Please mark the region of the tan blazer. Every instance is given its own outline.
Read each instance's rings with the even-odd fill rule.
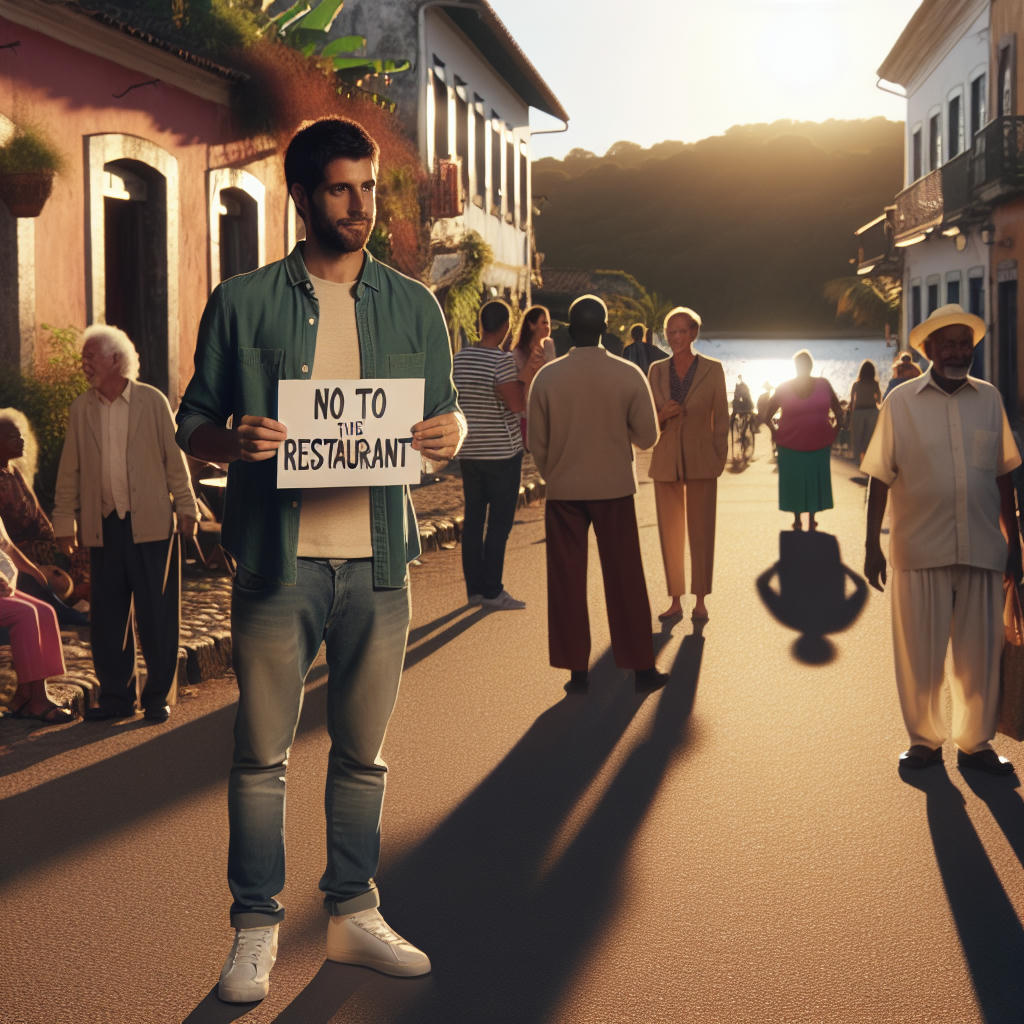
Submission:
[[[718,478],[726,465],[728,446],[729,415],[724,370],[721,361],[697,354],[697,369],[681,413],[662,424],[662,434],[652,454],[649,477],[657,481],[669,481]],[[649,379],[656,407],[660,411],[671,398],[669,369],[672,358],[654,362],[649,369]]]
[[[178,514],[198,519],[198,512],[183,452],[175,443],[173,418],[167,399],[158,389],[130,380],[127,462],[133,541],[137,543],[168,539],[173,529],[171,494]],[[58,470],[53,519],[54,531],[57,537],[74,536],[76,519],[78,524],[78,545],[84,547],[101,547],[103,542],[101,480],[102,473],[99,398],[96,391],[91,388],[71,404],[67,433]]]

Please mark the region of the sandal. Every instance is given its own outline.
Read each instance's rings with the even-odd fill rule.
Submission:
[[[37,720],[45,724],[66,724],[74,720],[76,716],[71,709],[57,705],[51,704],[40,713],[33,713],[26,709],[31,701],[27,699],[14,709],[9,711],[10,716],[16,718]]]
[[[75,720],[75,714],[73,710],[69,708],[56,705],[51,705],[42,712],[38,714],[22,713],[21,717],[34,719],[47,724],[66,724]]]

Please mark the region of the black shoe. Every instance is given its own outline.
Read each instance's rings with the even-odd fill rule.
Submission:
[[[648,693],[657,691],[666,685],[669,679],[668,674],[660,672],[653,667],[649,669],[635,671],[635,688],[637,693]]]
[[[1003,776],[1013,774],[1014,766],[1010,761],[1000,756],[992,748],[986,748],[972,754],[968,754],[958,750],[957,756],[958,768],[970,768],[982,771],[988,774]]]
[[[148,721],[162,723],[168,721],[170,716],[170,709],[168,705],[164,704],[159,706],[147,707],[144,712],[144,718]]]
[[[914,744],[899,756],[899,767],[912,770],[922,770],[934,764],[942,764],[942,748],[930,748],[922,744]]]
[[[100,706],[86,709],[83,720],[88,721],[104,721],[118,719],[125,719],[134,717],[135,713],[134,709],[123,711],[116,710],[108,707]]]
[[[588,671],[572,670],[569,681],[565,684],[564,689],[567,694],[582,693],[586,693],[589,685]]]

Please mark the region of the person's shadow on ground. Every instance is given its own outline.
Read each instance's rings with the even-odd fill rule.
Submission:
[[[1019,967],[1024,961],[1024,928],[968,815],[963,794],[950,779],[944,767],[932,767],[919,772],[901,771],[902,780],[925,794],[927,818],[936,859],[984,1024],[1020,1024],[1024,1002],[1024,975]],[[1011,779],[974,778],[971,772],[962,773],[969,786],[987,803],[1019,858],[1024,859],[1024,807]],[[906,936],[911,946],[928,942],[928,936],[918,933],[914,922],[908,920]]]
[[[333,1019],[356,990],[381,1013],[374,1019],[414,1024],[450,1024],[453,1020],[524,1024],[546,1020],[616,909],[624,887],[623,861],[672,761],[689,741],[688,719],[694,702],[704,641],[694,634],[684,638],[664,690],[647,698],[634,693],[631,676],[615,667],[609,653],[592,669],[589,694],[567,696],[541,715],[510,752],[434,832],[396,864],[381,872],[390,923],[429,952],[435,969],[429,977],[401,985],[358,968],[327,963],[277,1019],[278,1024],[322,1024]],[[626,732],[645,698],[659,702],[649,729],[638,739],[585,820],[573,822],[574,810]],[[656,647],[668,641],[666,632],[655,637]],[[319,918],[309,924],[319,933],[324,924]]]
[[[778,561],[758,577],[756,586],[764,604],[780,623],[798,631],[801,635],[793,644],[793,653],[798,660],[811,664],[823,664],[835,657],[835,646],[827,637],[849,627],[861,612],[867,597],[867,584],[861,576],[842,563],[838,541],[833,535],[819,531],[805,532],[785,531],[780,534],[780,556]]]

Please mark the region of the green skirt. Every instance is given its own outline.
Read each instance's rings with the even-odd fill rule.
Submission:
[[[830,447],[812,451],[798,451],[778,446],[777,453],[780,510],[796,514],[804,512],[815,513],[822,510],[834,508],[830,472]]]

